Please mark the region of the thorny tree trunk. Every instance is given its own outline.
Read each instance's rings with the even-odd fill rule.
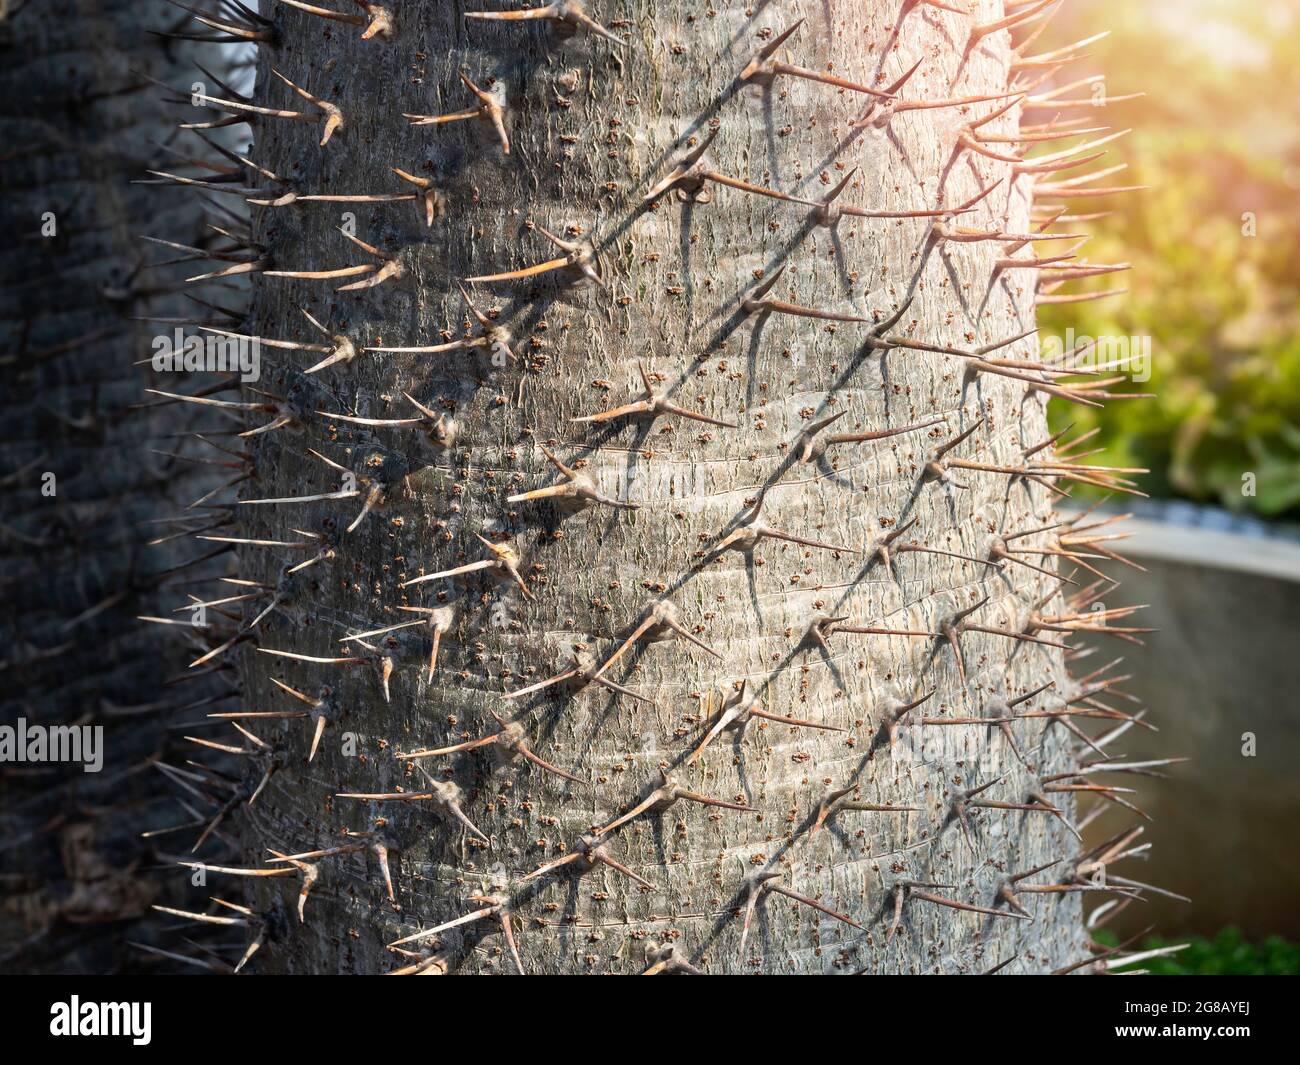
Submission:
[[[210,470],[149,452],[179,450],[166,436],[192,427],[192,411],[145,419],[130,408],[142,401],[150,337],[163,327],[129,320],[136,316],[177,313],[176,270],[143,271],[142,231],[189,243],[201,242],[202,205],[191,196],[157,194],[128,183],[159,162],[158,142],[175,139],[175,108],[157,99],[146,77],[192,83],[194,48],[144,33],[176,21],[176,10],[154,0],[46,1],[7,7],[0,28],[0,127],[3,131],[4,279],[0,289],[0,344],[4,429],[0,452],[0,597],[4,600],[0,724],[103,726],[103,770],[87,775],[79,764],[0,766],[5,901],[0,930],[0,964],[26,971],[101,972],[134,966],[143,956],[125,941],[151,940],[162,931],[147,906],[162,893],[151,875],[159,854],[139,833],[175,821],[171,800],[151,758],[185,758],[179,735],[165,731],[179,705],[230,687],[228,680],[200,677],[173,689],[161,685],[191,658],[169,632],[137,622],[136,615],[162,613],[159,587],[170,568],[201,552],[185,539],[147,549],[164,526],[144,524],[173,516],[214,484]],[[208,52],[205,60],[219,70],[221,57]]]
[[[1008,244],[934,239],[934,218],[843,218],[829,228],[807,207],[708,182],[706,196],[642,198],[714,130],[704,163],[717,172],[814,201],[848,176],[839,204],[896,212],[955,207],[998,185],[955,225],[1021,234],[1029,230],[1034,177],[959,144],[962,129],[1007,101],[904,111],[856,129],[870,96],[788,75],[737,81],[741,69],[786,26],[806,20],[773,57],[881,89],[921,64],[897,96],[916,101],[1008,92],[1011,34],[970,32],[1006,16],[998,0],[978,0],[969,16],[925,4],[773,1],[754,5],[604,0],[588,8],[626,47],[548,21],[471,21],[460,3],[401,4],[388,40],[277,5],[278,44],[261,49],[257,103],[311,111],[274,73],[341,108],[343,126],[320,148],[321,125],[261,120],[253,157],[303,193],[409,193],[390,167],[434,180],[446,213],[427,228],[409,203],[288,204],[255,214],[254,234],[280,272],[380,263],[339,232],[348,227],[403,268],[373,287],[334,292],[374,271],[331,281],[259,277],[248,334],[320,343],[302,309],[361,348],[422,346],[477,334],[456,282],[518,269],[560,255],[539,229],[595,246],[605,287],[570,269],[468,285],[472,301],[511,333],[517,363],[478,347],[435,354],[362,353],[305,377],[277,350],[266,389],[294,401],[295,424],[252,438],[258,479],[244,497],[264,500],[347,490],[353,482],[308,449],[358,475],[357,494],[340,500],[243,506],[244,535],[289,542],[336,522],[337,554],[301,572],[241,658],[247,711],[305,710],[275,679],[315,700],[329,686],[320,751],[307,763],[315,718],[247,723],[287,744],[287,760],[245,820],[246,860],[333,847],[364,831],[390,848],[395,905],[372,848],[326,858],[300,925],[294,880],[256,880],[253,907],[266,923],[263,971],[382,972],[425,957],[452,973],[515,971],[498,911],[391,952],[385,945],[505,899],[525,971],[638,973],[663,957],[720,972],[980,972],[1019,955],[1018,970],[1044,972],[1086,956],[1078,893],[1028,895],[1024,920],[998,894],[1007,877],[1074,854],[1071,796],[1053,795],[1063,816],[957,802],[983,784],[979,799],[1035,806],[1041,777],[1073,765],[1069,734],[1038,719],[1010,723],[1023,763],[995,724],[923,725],[921,718],[988,717],[1002,699],[1067,682],[1061,650],[972,629],[961,634],[964,681],[950,643],[921,636],[850,634],[820,621],[925,633],[981,602],[969,623],[1016,632],[1056,582],[1029,569],[916,551],[894,555],[897,582],[870,549],[884,534],[916,519],[898,540],[987,560],[999,534],[1049,525],[1054,513],[1045,483],[967,468],[936,479],[925,472],[941,443],[971,433],[948,457],[1012,467],[1046,437],[1043,394],[1008,376],[964,375],[962,356],[866,343],[901,311],[887,333],[968,350],[1023,334],[1034,325],[1034,271],[994,270]],[[503,694],[563,672],[576,644],[601,664],[661,600],[714,655],[680,638],[634,645],[606,674],[647,701],[595,684],[505,700]],[[607,832],[604,853],[649,883],[646,888],[604,862],[522,880],[651,794],[663,769],[684,789],[747,807],[741,811],[682,799]],[[486,122],[410,125],[402,113],[438,115],[478,106],[457,73],[505,88],[510,154]],[[518,722],[532,751],[580,780],[577,784],[491,746],[415,762],[400,755],[498,733],[497,715]],[[608,497],[638,505],[559,511],[552,500],[506,499],[559,481],[542,444]],[[840,731],[761,720],[723,733],[690,761],[736,684],[747,682],[765,710]],[[574,421],[642,398],[638,362],[673,403],[738,427],[667,416]],[[492,557],[477,537],[513,544],[530,597],[490,572],[409,585],[411,579]],[[852,552],[763,538],[752,552],[714,550],[761,495],[766,526]],[[454,616],[428,682],[429,631],[419,626],[347,643],[343,637],[423,618],[400,607],[445,605]],[[839,444],[803,463],[800,433],[820,418],[844,414],[818,437],[939,422],[882,440]],[[785,268],[767,298],[867,319],[858,323],[739,309],[746,290]],[[421,769],[460,788],[459,807],[486,843],[437,801],[366,801],[339,795],[430,791]],[[330,414],[375,419],[420,417],[403,393],[456,423],[454,445],[439,451],[425,425],[364,426]],[[741,951],[746,884],[765,873],[857,925],[762,889]],[[274,585],[300,554],[249,547],[242,575]],[[848,786],[858,802],[915,808],[902,812],[838,809],[812,832],[823,793]],[[984,130],[1015,132],[1018,103]],[[1037,358],[1030,338],[1002,350],[1010,358]],[[330,665],[266,653],[369,659]],[[380,504],[345,534],[373,488]],[[997,910],[963,913],[925,895]],[[1050,691],[1018,709],[1060,706]]]

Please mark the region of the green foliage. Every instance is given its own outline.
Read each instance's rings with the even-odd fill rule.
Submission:
[[[1150,338],[1151,380],[1120,389],[1155,393],[1154,399],[1111,401],[1101,413],[1053,400],[1051,415],[1055,428],[1101,425],[1108,448],[1094,461],[1151,468],[1140,487],[1153,495],[1175,495],[1272,516],[1300,516],[1300,144],[1300,117],[1280,101],[1300,98],[1300,17],[1281,4],[1235,5],[1198,0],[1134,5],[1126,0],[1096,0],[1082,12],[1089,25],[1112,25],[1113,36],[1088,48],[1091,56],[1074,76],[1106,70],[1111,94],[1146,88],[1150,96],[1098,112],[1098,122],[1135,130],[1092,168],[1129,161],[1130,169],[1102,183],[1151,184],[1147,191],[1112,198],[1067,200],[1071,213],[1110,210],[1112,214],[1091,224],[1095,236],[1085,252],[1092,263],[1132,262],[1133,271],[1087,282],[1092,290],[1129,285],[1124,297],[1042,309],[1043,337],[1059,336],[1072,326],[1077,336]],[[1278,106],[1244,107],[1242,84],[1265,85]],[[1070,24],[1056,27],[1047,48],[1083,36]],[[1243,494],[1244,473],[1255,475],[1255,495]]]
[[[1213,940],[1198,937],[1174,940],[1149,938],[1133,949],[1144,950],[1186,942],[1187,948],[1172,955],[1139,963],[1137,967],[1155,975],[1277,975],[1300,974],[1300,945],[1291,943],[1279,936],[1271,936],[1257,944],[1248,943],[1236,928],[1223,929]],[[1100,941],[1114,946],[1117,938],[1112,934],[1097,936]]]

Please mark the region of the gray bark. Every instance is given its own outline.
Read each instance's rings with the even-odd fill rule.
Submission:
[[[164,688],[194,654],[136,616],[161,614],[168,571],[203,551],[183,538],[152,549],[145,544],[173,528],[144,524],[173,516],[215,483],[211,468],[153,454],[150,450],[200,452],[168,438],[194,421],[187,412],[138,413],[148,372],[133,364],[150,353],[150,338],[165,328],[130,319],[179,312],[178,269],[140,270],[147,256],[138,235],[151,232],[188,243],[202,242],[203,206],[193,198],[128,184],[160,161],[158,142],[175,140],[176,108],[159,100],[145,76],[190,87],[193,49],[144,33],[176,22],[176,9],[159,1],[47,2],[7,6],[0,24],[0,84],[5,234],[0,302],[0,358],[5,426],[0,451],[4,517],[0,518],[1,723],[103,727],[103,769],[88,775],[79,764],[0,766],[5,901],[0,922],[0,964],[25,971],[101,972],[135,968],[145,957],[126,943],[163,938],[149,906],[185,884],[174,875],[161,883],[153,872],[160,852],[139,834],[177,820],[164,779],[148,764],[155,757],[181,762],[188,746],[169,727],[182,704],[231,690],[229,671]]]
[[[1032,895],[1026,921],[954,910],[911,896],[889,941],[895,886],[913,880],[954,901],[995,908],[1003,877],[1074,853],[1067,827],[1044,813],[987,809],[972,812],[970,847],[952,804],[966,789],[998,781],[984,796],[1025,803],[1037,777],[1073,764],[1065,731],[1016,721],[1023,765],[995,727],[920,727],[925,717],[979,716],[1000,688],[1015,696],[1066,677],[1061,651],[973,631],[964,636],[966,685],[947,645],[919,637],[831,634],[827,651],[806,635],[816,619],[925,631],[988,596],[977,621],[1014,629],[1054,582],[1018,566],[995,570],[935,553],[900,556],[897,582],[865,552],[888,529],[917,518],[905,540],[984,559],[994,533],[1049,524],[1052,500],[1044,487],[990,473],[956,470],[967,491],[923,478],[936,446],[979,424],[955,455],[1011,466],[1046,436],[1042,396],[1005,377],[964,381],[959,357],[864,345],[873,327],[907,306],[893,332],[931,343],[978,347],[1032,327],[1034,281],[993,270],[998,242],[926,244],[932,220],[843,218],[835,229],[816,225],[808,208],[712,184],[711,203],[641,197],[716,124],[710,165],[733,177],[814,200],[856,167],[841,203],[895,212],[957,205],[1008,174],[1008,165],[953,149],[962,126],[1001,104],[904,112],[880,128],[852,129],[866,95],[781,75],[766,90],[734,80],[762,43],[800,17],[807,19],[777,58],[878,87],[924,60],[902,95],[913,100],[1007,91],[1010,40],[1000,31],[964,52],[969,25],[1003,17],[1002,4],[981,0],[971,18],[920,6],[891,37],[900,4],[796,3],[703,6],[671,0],[602,0],[589,11],[628,43],[625,48],[546,24],[467,21],[462,3],[402,5],[389,42],[279,7],[280,47],[262,50],[256,99],[266,106],[302,106],[271,68],[342,109],[345,126],[321,149],[319,126],[266,120],[258,130],[255,159],[307,192],[408,192],[390,166],[435,179],[446,213],[427,229],[409,204],[296,204],[257,213],[254,230],[281,271],[376,262],[338,233],[342,209],[356,213],[356,236],[397,257],[404,275],[363,291],[334,292],[346,282],[259,278],[249,333],[317,341],[300,307],[359,345],[416,346],[467,334],[457,279],[517,269],[558,255],[537,226],[597,248],[607,288],[565,272],[471,286],[474,302],[509,330],[521,361],[500,367],[478,350],[432,355],[363,354],[308,377],[307,409],[382,419],[415,416],[402,391],[457,422],[455,446],[439,452],[412,426],[364,428],[319,414],[252,440],[258,478],[246,499],[337,491],[342,478],[308,448],[359,474],[361,498],[240,508],[246,535],[287,540],[291,530],[352,523],[384,457],[383,503],[339,543],[337,558],[311,568],[240,658],[248,710],[300,708],[271,678],[313,695],[328,684],[338,711],[309,764],[310,721],[273,722],[290,754],[245,822],[248,860],[338,845],[341,832],[379,832],[393,848],[394,905],[370,852],[327,858],[300,925],[291,881],[257,881],[254,897],[272,935],[255,964],[273,972],[381,972],[411,962],[384,945],[480,908],[472,895],[504,893],[527,972],[637,973],[666,945],[707,973],[980,972],[1019,954],[1023,971],[1046,971],[1084,956],[1079,895]],[[496,713],[518,722],[533,750],[583,781],[575,784],[490,748],[420,761],[437,781],[453,782],[485,845],[429,802],[362,802],[335,794],[428,790],[413,762],[395,755],[499,732]],[[652,704],[595,686],[503,702],[502,694],[561,672],[578,643],[600,664],[661,599],[718,658],[680,639],[637,645],[608,675]],[[646,890],[606,865],[520,882],[648,795],[665,768],[687,790],[749,806],[744,812],[680,801],[607,834],[608,854],[653,885]],[[259,653],[271,648],[324,658],[349,653],[341,637],[414,619],[401,605],[447,605],[455,611],[432,683],[425,680],[426,630],[402,630],[376,645],[394,667],[386,700],[373,664],[322,665]],[[440,971],[513,972],[499,920],[493,915],[408,947]],[[401,113],[441,114],[475,105],[457,70],[483,85],[498,78],[508,93],[509,157],[484,122],[412,127]],[[540,444],[635,512],[597,505],[572,513],[505,497],[558,482]],[[843,729],[838,733],[754,719],[738,740],[726,732],[687,765],[734,684],[748,680],[768,711]],[[572,420],[640,398],[639,359],[673,401],[739,428],[666,417],[589,424]],[[532,601],[510,581],[402,582],[488,557],[474,534],[515,545]],[[861,432],[944,418],[944,424],[874,442],[835,445],[822,462],[798,463],[795,440],[812,421],[846,411],[830,432]],[[765,538],[752,554],[711,551],[766,488],[761,518],[772,528],[865,553],[832,552]],[[1004,181],[962,224],[1025,232],[1033,182]],[[866,317],[867,323],[736,313],[745,290],[784,266],[771,298]],[[762,895],[743,954],[740,946],[745,880],[761,873],[856,920],[858,929],[773,891]],[[860,801],[918,807],[914,813],[842,812],[809,834],[824,789],[852,784]],[[271,584],[298,555],[249,548],[240,573]],[[310,362],[276,352],[272,390],[284,396]],[[934,693],[887,741],[890,707]],[[1031,339],[1005,353],[1034,358]],[[993,128],[1016,130],[1014,107]]]

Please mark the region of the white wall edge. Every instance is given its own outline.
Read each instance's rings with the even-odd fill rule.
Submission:
[[[1129,534],[1129,539],[1108,545],[1135,560],[1150,559],[1231,570],[1300,583],[1300,545],[1289,541],[1135,518],[1128,518],[1114,529]]]

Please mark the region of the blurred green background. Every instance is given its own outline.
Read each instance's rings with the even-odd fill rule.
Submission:
[[[1131,967],[1155,975],[1285,975],[1300,972],[1300,947],[1274,935],[1256,944],[1248,943],[1236,929],[1227,928],[1212,939],[1198,937],[1174,940],[1149,937],[1128,949],[1139,951],[1182,944],[1184,948],[1170,955],[1137,962]],[[1096,939],[1109,945],[1116,945],[1119,938],[1112,934],[1100,933]],[[1128,967],[1117,967],[1115,971],[1124,972]]]
[[[1080,255],[1095,263],[1131,262],[1133,270],[1068,285],[1068,293],[1127,286],[1128,294],[1088,303],[1045,306],[1040,316],[1044,339],[1072,328],[1077,336],[1150,338],[1151,380],[1120,388],[1156,394],[1154,399],[1112,402],[1101,413],[1053,400],[1053,428],[1101,426],[1109,464],[1151,468],[1139,486],[1153,496],[1175,496],[1274,518],[1300,519],[1300,142],[1300,2],[1288,0],[1068,0],[1028,52],[1051,50],[1109,28],[1111,35],[1087,47],[1088,56],[1058,73],[1053,85],[1104,72],[1110,96],[1143,90],[1147,96],[1097,110],[1094,124],[1134,130],[1095,164],[1045,180],[1057,180],[1123,162],[1130,167],[1102,184],[1146,184],[1153,188],[1133,194],[1064,201],[1073,213],[1107,210],[1112,214],[1087,225],[1095,237]],[[1255,474],[1255,495],[1243,494],[1244,473]],[[1061,113],[1065,119],[1094,114],[1086,109]],[[1034,120],[1049,120],[1052,112],[1038,111]]]

